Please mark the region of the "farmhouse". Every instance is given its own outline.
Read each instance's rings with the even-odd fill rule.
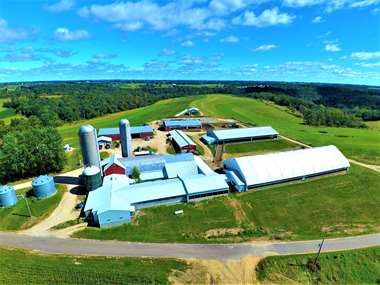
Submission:
[[[153,128],[149,126],[133,126],[135,127],[130,127],[132,138],[139,138],[143,139],[153,137],[154,133],[153,132]],[[112,140],[120,140],[120,129],[118,128],[100,128],[98,134],[99,138],[101,136],[112,138]]]
[[[167,131],[169,131],[177,129],[194,129],[192,130],[200,129],[202,128],[202,124],[200,120],[196,119],[191,119],[187,120],[165,120],[161,122],[161,127]]]
[[[328,146],[274,153],[261,155],[250,156],[228,159],[224,161],[224,168],[231,184],[240,192],[252,188],[278,183],[284,182],[343,171],[347,170],[350,166],[349,162],[341,152],[333,145]]]
[[[278,137],[279,133],[270,126],[266,126],[264,127],[237,128],[230,129],[216,130],[211,130],[207,131],[207,135],[202,136],[203,141],[208,144],[212,144],[216,143],[217,144],[248,141],[253,141],[267,139],[274,139]]]
[[[196,145],[190,138],[190,137],[180,130],[174,130],[169,132],[169,136],[172,143],[175,149],[180,152],[195,152],[196,150]]]
[[[112,139],[113,138],[104,136],[100,136],[96,139],[98,140],[98,145],[100,150],[105,149],[110,149],[112,145]]]

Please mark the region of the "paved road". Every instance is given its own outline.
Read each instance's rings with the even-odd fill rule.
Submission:
[[[303,253],[316,252],[320,240],[276,243],[254,243],[232,244],[170,244],[148,243],[136,243],[112,241],[83,240],[77,239],[64,239],[53,237],[37,237],[7,232],[0,232],[0,247],[11,247],[20,248],[28,250],[37,250],[46,253],[54,253],[78,255],[114,256],[157,257],[194,258],[203,259],[236,260],[248,255],[263,256],[282,254],[298,254]],[[323,251],[329,251],[353,249],[375,246],[380,246],[380,234],[333,239],[325,240]]]

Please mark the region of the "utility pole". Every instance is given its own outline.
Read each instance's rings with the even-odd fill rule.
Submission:
[[[316,265],[320,255],[324,242],[325,239],[324,238],[320,244],[319,243],[319,248],[316,258],[315,257],[314,264]]]

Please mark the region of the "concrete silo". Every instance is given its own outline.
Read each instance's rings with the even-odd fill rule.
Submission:
[[[32,181],[32,185],[34,196],[38,198],[47,198],[55,194],[57,190],[55,184],[54,180],[52,176],[45,175],[41,175],[37,177]]]
[[[90,166],[85,168],[82,174],[83,183],[85,187],[88,192],[92,191],[102,186],[102,178],[101,173],[99,168],[95,166]]]
[[[83,159],[83,163],[85,167],[91,166],[95,166],[99,168],[101,172],[101,167],[99,149],[98,145],[96,129],[92,126],[87,124],[88,125],[83,125],[79,130],[80,147],[81,149]]]
[[[126,119],[122,119],[119,124],[120,134],[120,141],[122,153],[123,158],[124,157],[132,157],[132,141],[130,125],[129,121]]]
[[[17,202],[17,198],[16,193],[14,187],[7,185],[3,186],[0,186],[0,207],[9,207],[14,206]]]

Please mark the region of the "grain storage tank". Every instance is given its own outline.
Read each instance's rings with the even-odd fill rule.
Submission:
[[[132,142],[130,125],[129,121],[126,119],[122,119],[119,124],[120,136],[120,141],[122,153],[123,158],[124,157],[132,157]]]
[[[101,173],[99,168],[95,166],[90,166],[85,168],[82,174],[83,183],[87,191],[92,191],[102,186],[102,178]]]
[[[85,167],[90,166],[95,166],[99,168],[101,170],[100,158],[99,149],[96,130],[93,126],[87,124],[82,126],[81,127],[79,131],[80,145],[81,150],[83,159],[83,163]]]
[[[41,175],[37,177],[32,181],[33,192],[35,197],[40,198],[46,198],[51,196],[55,194],[57,190],[56,189],[54,180],[52,176],[45,175]]]
[[[14,206],[17,202],[17,198],[15,190],[13,186],[5,185],[4,186],[0,186],[0,207],[9,207]]]

